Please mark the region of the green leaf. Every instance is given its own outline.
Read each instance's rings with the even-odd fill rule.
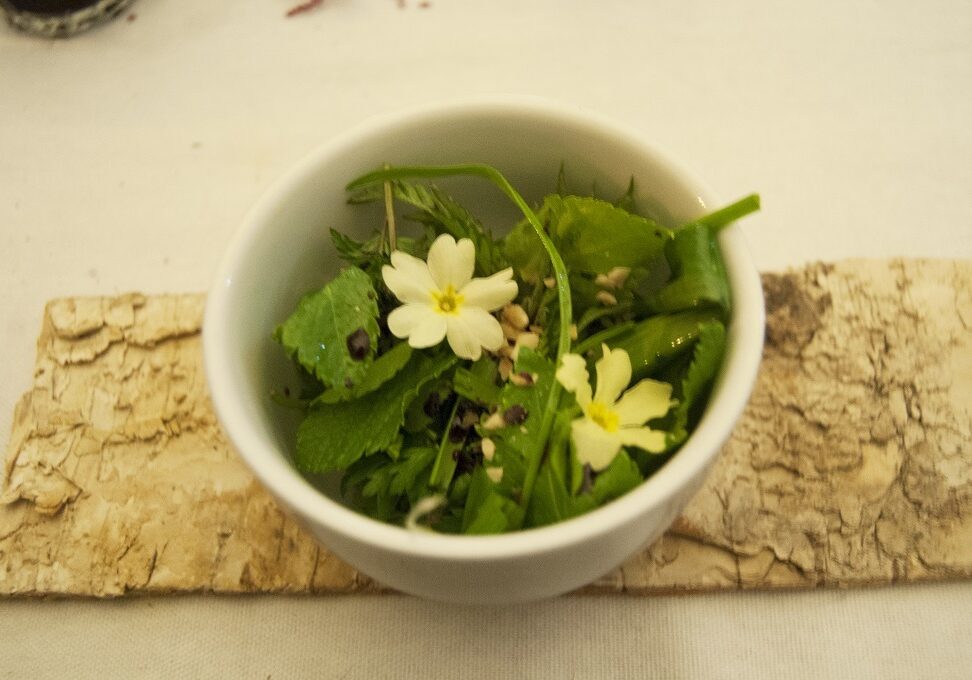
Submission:
[[[545,462],[541,467],[534,490],[527,519],[528,526],[537,527],[556,523],[585,513],[595,508],[597,504],[593,497],[588,494],[578,496],[574,496],[569,493],[565,480],[559,479],[554,471],[550,462]]]
[[[386,521],[400,520],[406,513],[408,505],[429,494],[427,483],[429,470],[435,451],[427,447],[413,447],[405,449],[397,460],[393,460],[383,453],[360,459],[351,465],[342,479],[341,490],[343,496],[352,500],[360,510],[379,520]]]
[[[552,266],[549,258],[534,227],[529,220],[525,219],[517,223],[506,236],[503,240],[502,245],[504,255],[514,269],[517,276],[523,281],[529,283],[538,283],[552,273]],[[536,216],[542,224],[547,224],[550,211],[548,203],[554,199],[548,197],[537,211]]]
[[[342,386],[349,382],[353,384],[359,382],[367,371],[374,355],[379,333],[377,296],[369,276],[359,268],[351,267],[345,269],[321,290],[308,294],[301,299],[296,310],[275,332],[275,339],[283,345],[288,354],[326,386]],[[347,337],[362,328],[368,335],[370,346],[364,359],[352,359],[348,348]]]
[[[662,252],[665,245],[672,237],[669,230],[646,218],[631,214],[602,200],[576,196],[563,197],[552,195],[546,198],[539,214],[546,215],[549,233],[569,270],[593,273],[605,273],[618,266],[630,267],[645,266]],[[516,247],[523,252],[534,250],[536,246],[522,243]],[[524,239],[526,235],[525,230],[515,238]]]
[[[681,394],[674,410],[673,421],[667,440],[669,449],[682,443],[687,438],[689,427],[697,417],[697,412],[703,405],[722,362],[726,345],[726,329],[721,323],[712,322],[703,325],[700,329],[697,342],[694,349],[691,363],[681,383]]]
[[[522,524],[522,511],[515,502],[497,492],[494,484],[482,467],[478,467],[472,473],[462,521],[462,531],[466,534],[494,534],[517,528]]]
[[[501,389],[496,383],[498,371],[496,362],[490,358],[484,357],[475,362],[468,368],[460,367],[456,369],[454,376],[454,391],[459,395],[473,402],[487,406],[493,406],[499,403]]]
[[[625,451],[621,450],[612,461],[609,466],[598,474],[591,489],[591,493],[598,506],[602,505],[623,495],[637,486],[644,480],[636,463],[629,457]]]
[[[715,308],[724,319],[728,314],[730,301],[729,286],[718,243],[708,227],[694,223],[677,231],[673,240],[666,249],[666,256],[675,277],[658,292],[645,299],[649,310],[654,313],[668,313],[707,307]]]
[[[574,496],[569,487],[568,470],[570,454],[568,445],[571,419],[573,412],[564,410],[559,413],[553,429],[546,458],[541,466],[526,517],[526,526],[533,527],[548,525],[582,514],[594,508],[596,504],[591,496]]]
[[[346,385],[338,385],[320,395],[311,405],[315,406],[321,404],[331,404],[357,398],[374,391],[398,373],[408,362],[412,355],[412,349],[405,341],[396,345],[373,361],[358,383],[354,384],[350,387]]]
[[[304,471],[319,473],[334,470],[343,470],[363,456],[387,449],[395,444],[406,410],[425,384],[435,379],[456,362],[455,356],[448,354],[431,357],[415,352],[408,364],[378,391],[350,401],[322,405],[311,411],[298,428],[295,462]]]
[[[375,236],[365,241],[358,241],[332,228],[330,232],[330,237],[339,257],[349,264],[359,268],[366,269],[373,265],[377,259],[381,258],[380,248],[381,244],[380,236]]]
[[[633,380],[638,380],[651,375],[667,363],[690,349],[698,337],[703,325],[718,318],[712,311],[689,311],[675,314],[659,315],[638,323],[629,330],[613,338],[608,344],[613,349],[623,349],[628,353],[632,366]]]

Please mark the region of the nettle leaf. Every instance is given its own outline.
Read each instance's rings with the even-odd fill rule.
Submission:
[[[660,290],[646,298],[648,309],[654,313],[668,313],[707,307],[715,308],[724,319],[728,314],[730,299],[729,285],[720,250],[714,234],[705,225],[691,224],[675,232],[672,242],[667,246],[665,254],[674,275],[671,281]]]
[[[726,329],[721,323],[712,322],[703,325],[700,329],[690,365],[681,382],[681,393],[677,404],[673,412],[672,425],[666,439],[669,450],[685,441],[688,435],[689,425],[697,419],[699,410],[704,404],[716,375],[722,363],[726,345]]]
[[[397,374],[408,362],[412,355],[412,348],[405,342],[401,342],[371,362],[360,381],[351,385],[338,385],[320,395],[311,405],[315,406],[321,404],[331,404],[357,398],[374,391]]]
[[[435,379],[456,363],[455,355],[446,354],[430,357],[420,353],[414,353],[408,364],[378,390],[353,400],[330,404],[322,404],[310,412],[298,428],[295,462],[303,470],[316,473],[345,469],[361,457],[393,447],[400,440],[399,431],[406,410],[426,383]]]
[[[364,269],[374,265],[381,257],[381,235],[376,235],[365,241],[358,241],[332,228],[330,232],[330,237],[339,257],[351,265]]]
[[[293,314],[277,328],[273,337],[284,346],[290,356],[326,386],[340,386],[359,382],[368,370],[375,352],[379,333],[377,295],[369,275],[355,267],[345,269],[322,289],[304,296]],[[360,329],[367,334],[369,347],[363,357],[352,357],[348,345],[348,338]]]
[[[437,234],[448,233],[457,239],[468,238],[474,242],[476,254],[476,274],[480,276],[490,275],[510,266],[506,258],[490,234],[476,218],[450,196],[435,186],[397,180],[391,182],[393,193],[396,199],[421,211],[419,215],[409,217],[434,228]],[[384,196],[381,184],[361,189],[353,195],[350,202],[357,203],[381,200]]]

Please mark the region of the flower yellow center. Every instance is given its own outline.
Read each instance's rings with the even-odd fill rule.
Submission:
[[[608,432],[614,432],[618,430],[619,424],[619,417],[609,406],[597,401],[593,401],[589,406],[587,410],[588,417],[602,428]]]
[[[459,309],[464,299],[462,295],[459,294],[451,284],[441,291],[432,291],[431,293],[436,311],[442,314],[451,315],[458,314]]]

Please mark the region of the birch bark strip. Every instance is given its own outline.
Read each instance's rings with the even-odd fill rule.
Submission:
[[[758,588],[844,587],[972,577],[972,263],[914,260],[856,261],[763,275],[768,314],[766,351],[753,399],[705,485],[670,531],[653,545],[583,591],[641,594]],[[215,420],[204,385],[199,332],[204,301],[201,295],[62,299],[48,303],[39,345],[33,387],[17,405],[0,496],[0,594],[96,596],[197,591],[323,593],[380,590],[379,586],[327,552],[276,506],[230,449]]]

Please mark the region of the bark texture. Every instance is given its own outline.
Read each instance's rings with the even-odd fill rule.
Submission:
[[[870,585],[972,577],[972,263],[896,260],[816,264],[786,274],[764,274],[768,319],[764,360],[752,401],[706,483],[671,530],[654,544],[584,591],[638,593]],[[114,298],[56,300],[47,306],[33,385],[16,409],[0,502],[0,594],[114,596],[132,592],[347,592],[381,588],[331,555],[276,506],[230,449],[215,420],[205,389],[199,334],[204,299],[198,295],[146,297],[135,294]]]

